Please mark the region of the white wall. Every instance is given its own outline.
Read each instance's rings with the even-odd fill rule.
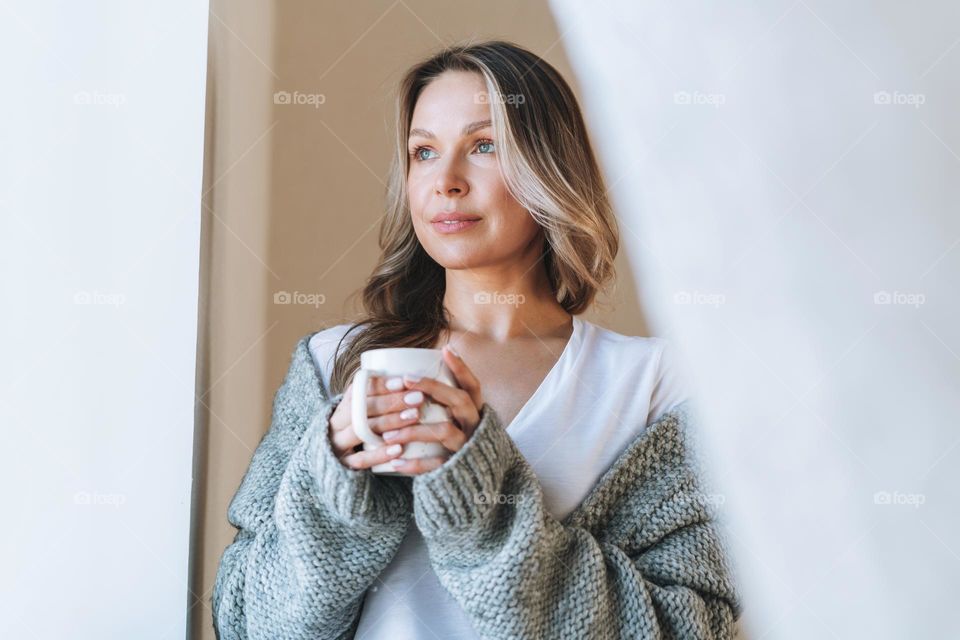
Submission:
[[[176,638],[185,634],[195,370],[207,23],[207,3],[178,0],[162,3],[20,1],[0,4],[0,71],[4,84],[0,129],[0,282],[3,310],[0,328],[0,419],[3,429],[0,477],[4,500],[0,544],[0,638]]]
[[[960,560],[960,304],[956,295],[960,263],[960,120],[956,118],[960,88],[960,4],[941,1],[918,4],[809,0],[655,3],[552,1],[625,229],[624,239],[657,334],[671,335],[680,346],[704,407],[704,433],[728,518],[744,589],[747,638],[960,638],[960,618],[956,614]]]

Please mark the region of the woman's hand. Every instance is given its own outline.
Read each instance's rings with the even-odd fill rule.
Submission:
[[[483,402],[479,381],[462,359],[450,346],[446,345],[443,350],[444,360],[456,379],[459,389],[430,377],[415,379],[405,375],[404,382],[407,389],[426,393],[433,402],[445,406],[452,420],[436,423],[428,423],[399,427],[384,431],[381,435],[388,444],[413,442],[440,442],[450,453],[442,457],[430,457],[405,460],[394,468],[398,471],[412,475],[419,475],[441,466],[451,455],[462,447],[473,433],[480,421],[480,412]]]
[[[380,433],[420,422],[420,407],[424,400],[423,392],[412,392],[406,389],[402,378],[370,375],[367,393],[367,413],[371,430]],[[354,451],[361,442],[351,425],[352,381],[344,392],[342,399],[329,419],[329,436],[334,454],[344,466],[356,469],[365,469],[401,456],[402,446],[384,446],[369,450]]]

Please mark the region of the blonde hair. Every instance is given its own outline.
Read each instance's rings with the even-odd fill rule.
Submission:
[[[422,89],[445,71],[479,72],[486,85],[498,161],[508,190],[542,227],[545,239],[542,260],[557,301],[572,316],[584,312],[613,279],[619,236],[599,167],[592,150],[580,109],[571,89],[555,68],[528,50],[505,40],[450,45],[411,68],[400,81],[396,106],[396,153],[390,167],[387,210],[378,235],[381,257],[361,292],[366,317],[352,324],[344,338],[353,334],[343,351],[338,347],[331,378],[331,395],[345,390],[364,350],[382,347],[435,347],[442,332],[449,331],[449,319],[443,304],[446,271],[422,248],[413,227],[405,182],[410,162],[407,147],[413,112]]]

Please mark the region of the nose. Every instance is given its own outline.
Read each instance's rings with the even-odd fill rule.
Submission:
[[[467,183],[456,167],[454,162],[450,161],[439,167],[434,186],[437,195],[444,196],[465,196],[469,189]]]

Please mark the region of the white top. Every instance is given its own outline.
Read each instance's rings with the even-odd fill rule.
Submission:
[[[671,343],[664,338],[625,336],[573,316],[573,332],[561,356],[534,393],[506,429],[542,484],[546,509],[559,521],[576,509],[603,474],[632,441],[661,414],[683,401],[687,395],[673,357]],[[364,640],[380,640],[440,638],[444,640],[477,639],[469,620],[453,597],[443,588],[431,567],[426,547],[416,525],[412,523],[397,553],[366,594],[356,638]],[[350,325],[345,323],[322,331],[312,338],[309,346],[328,387],[334,349]],[[642,425],[635,417],[647,416]]]

